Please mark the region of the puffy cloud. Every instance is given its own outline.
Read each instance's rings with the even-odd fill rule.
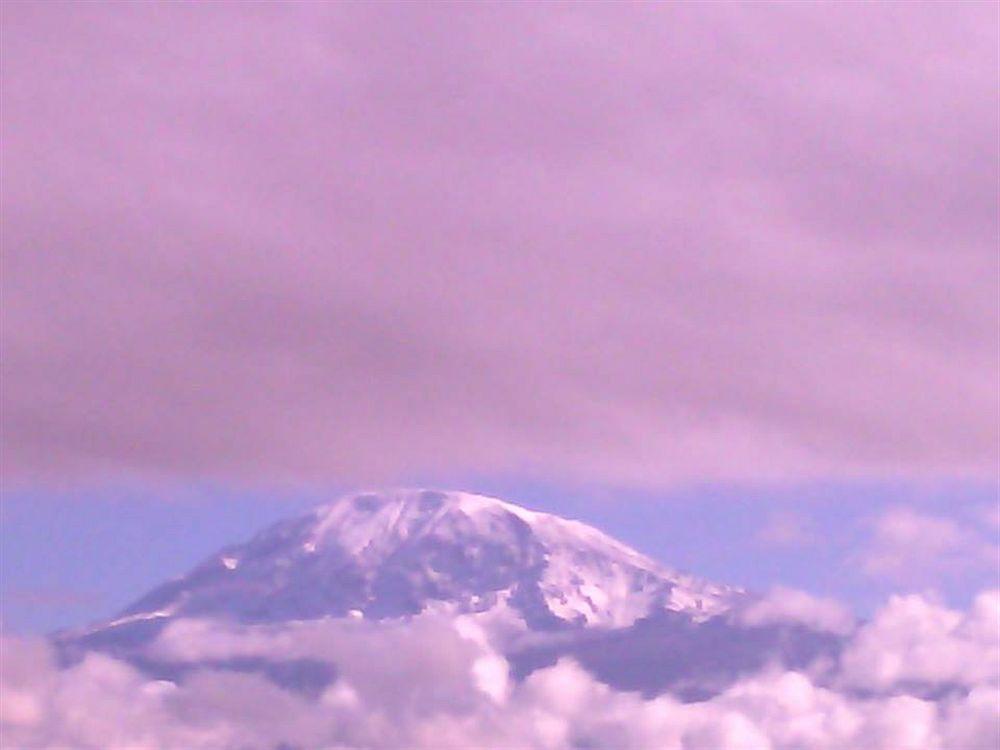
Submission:
[[[896,595],[869,622],[859,630],[842,656],[843,678],[848,685],[883,690],[909,683],[956,685],[969,687],[996,680],[1000,670],[1000,590],[979,593],[969,613],[952,610],[916,595]]]
[[[854,628],[856,620],[850,610],[836,600],[814,596],[800,590],[777,587],[767,595],[753,602],[740,612],[740,619],[745,625],[758,626],[780,623],[799,623],[817,631],[839,634],[847,634]]]
[[[527,471],[585,479],[659,484],[677,478],[783,477],[840,473],[993,473],[996,453],[997,171],[996,7],[992,4],[632,4],[477,4],[457,14],[433,4],[136,4],[15,3],[4,13],[3,462],[8,477],[54,481],[132,471],[177,477],[378,482],[413,473]]]
[[[574,747],[663,750],[837,750],[853,746],[884,750],[987,750],[1000,738],[998,668],[994,652],[998,595],[984,592],[968,613],[953,612],[915,598],[895,598],[850,640],[841,675],[823,684],[814,676],[775,668],[744,678],[706,702],[682,703],[668,695],[646,698],[601,684],[573,661],[564,659],[500,690],[482,689],[483,656],[493,660],[487,672],[496,678],[503,659],[482,639],[443,617],[416,618],[410,625],[328,621],[299,624],[286,635],[274,627],[245,628],[219,623],[177,623],[163,634],[154,653],[160,658],[205,659],[239,655],[275,658],[306,655],[336,660],[338,677],[315,697],[281,688],[260,675],[203,667],[175,682],[154,681],[110,657],[91,654],[74,666],[59,670],[47,645],[37,640],[5,639],[1,673],[4,746],[40,748],[272,749],[276,747],[341,748],[459,748],[565,750]],[[873,682],[862,669],[878,648],[893,650],[915,666],[886,678],[881,670]],[[914,677],[947,687],[959,676],[964,690],[950,690],[933,699],[906,693],[904,682]],[[954,640],[979,650],[980,666],[972,666],[971,651],[956,650]],[[861,694],[847,684],[870,688]]]
[[[155,659],[176,663],[219,662],[259,657],[276,661],[314,659],[336,664],[337,674],[347,682],[360,700],[377,702],[381,707],[398,712],[413,711],[423,713],[466,705],[484,695],[496,699],[506,692],[506,661],[500,661],[482,638],[470,637],[468,626],[458,627],[446,616],[426,615],[406,621],[381,623],[358,620],[320,620],[272,626],[241,626],[206,620],[181,620],[170,625],[147,651]]]
[[[943,732],[948,741],[946,748],[988,748],[1000,745],[1000,689],[994,684],[974,687],[967,696],[954,702],[947,714],[943,724]]]

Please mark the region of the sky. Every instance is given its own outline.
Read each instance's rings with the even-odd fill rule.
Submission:
[[[886,591],[927,591],[956,604],[997,579],[999,360],[997,5],[988,3],[836,4],[134,4],[9,2],[2,13],[2,431],[2,620],[17,631],[44,632],[113,613],[144,590],[266,523],[352,488],[419,484],[487,491],[594,523],[672,566],[761,589],[780,583],[843,597],[863,613]]]

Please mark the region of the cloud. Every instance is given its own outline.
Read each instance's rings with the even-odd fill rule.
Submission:
[[[891,507],[874,520],[872,536],[866,547],[855,556],[863,571],[870,576],[905,583],[915,580],[943,580],[968,570],[996,570],[1000,557],[995,533],[988,532],[988,524],[970,523],[962,519],[929,514],[906,506]]]
[[[739,614],[742,624],[755,627],[779,623],[798,623],[817,631],[843,635],[849,633],[854,629],[856,622],[855,617],[845,606],[833,599],[816,597],[799,590],[780,587],[774,589],[765,596],[753,602]]]
[[[556,477],[659,485],[680,478],[717,479],[862,474],[993,474],[996,454],[997,175],[996,8],[990,4],[918,5],[635,6],[478,4],[458,14],[423,5],[137,6],[44,3],[14,5],[4,16],[3,345],[3,472],[17,481],[65,482],[130,473],[243,480],[380,482],[414,473],[520,471]]]
[[[910,683],[958,685],[969,687],[994,681],[1000,672],[1000,591],[989,591],[978,594],[970,612],[964,613],[945,608],[916,595],[895,595],[872,621],[859,630],[842,656],[843,678],[848,685],[881,690]]]
[[[309,654],[336,661],[337,679],[315,698],[281,688],[259,675],[204,667],[175,682],[154,681],[112,658],[92,653],[73,667],[58,670],[48,646],[38,639],[4,639],[0,674],[2,734],[5,745],[39,748],[265,748],[523,748],[561,750],[575,747],[665,750],[838,750],[861,747],[884,750],[974,750],[994,747],[999,737],[1000,666],[995,658],[998,592],[984,592],[968,613],[954,612],[914,596],[894,599],[848,642],[848,656],[827,684],[813,676],[776,667],[740,680],[708,701],[684,704],[665,694],[653,698],[612,690],[567,658],[497,692],[477,688],[477,665],[484,656],[503,662],[482,637],[439,616],[414,619],[410,625],[333,621],[302,623],[288,629],[180,621],[164,632],[156,652],[159,658],[199,658],[239,654],[270,658]],[[926,683],[953,688],[932,699],[907,692],[906,682],[916,677]],[[876,667],[881,650],[902,656],[904,670],[888,675]],[[969,648],[957,662],[954,640]]]
[[[429,615],[402,622],[378,623],[364,621],[322,620],[270,627],[227,625],[208,620],[182,620],[170,625],[149,650],[151,657],[172,662],[223,661],[248,657],[265,657],[277,660],[318,659],[336,664],[339,675],[349,683],[360,699],[379,702],[382,707],[395,713],[411,711],[426,713],[463,706],[480,694],[495,697],[504,693],[506,669],[499,669],[494,653],[485,647],[485,642],[454,626],[450,619]]]

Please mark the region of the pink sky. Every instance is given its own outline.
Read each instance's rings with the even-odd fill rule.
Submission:
[[[132,473],[255,481],[387,481],[415,472],[516,472],[655,486],[681,479],[745,479],[859,475],[995,475],[998,444],[998,102],[995,4],[534,4],[107,5],[5,3],[3,25],[3,458],[5,475],[18,481],[62,482]]]

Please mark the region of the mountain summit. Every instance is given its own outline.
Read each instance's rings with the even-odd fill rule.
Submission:
[[[225,548],[188,573],[153,590],[105,627],[172,617],[224,616],[247,622],[275,622],[326,617],[390,618],[415,614],[433,607],[448,607],[459,613],[508,608],[531,628],[545,630],[572,627],[620,628],[663,611],[681,613],[699,622],[727,609],[740,591],[675,572],[588,525],[481,495],[427,490],[400,490],[346,495],[306,515],[275,524],[246,543]]]
[[[337,626],[404,625],[409,617],[426,612],[457,624],[473,614],[489,640],[502,652],[518,680],[567,656],[612,687],[655,694],[668,689],[684,699],[701,700],[771,661],[796,667],[837,654],[838,639],[795,624],[747,626],[740,615],[756,597],[739,590],[676,572],[586,524],[479,495],[431,490],[397,490],[346,495],[299,517],[276,523],[245,543],[224,548],[184,575],[159,586],[115,618],[82,631],[64,632],[54,638],[63,660],[70,664],[94,649],[124,659],[157,679],[175,680],[197,665],[170,662],[150,646],[173,623],[185,620],[221,621],[255,633],[294,632],[308,621],[329,620]],[[300,689],[327,685],[333,676],[325,666],[298,661],[249,663],[239,659],[202,665],[215,669],[256,670],[267,678]]]

